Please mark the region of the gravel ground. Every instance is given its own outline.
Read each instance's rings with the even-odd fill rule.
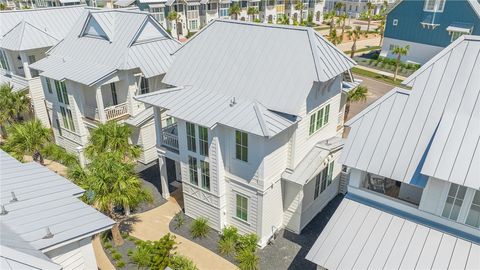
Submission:
[[[237,266],[234,256],[227,256],[219,254],[217,247],[220,236],[219,232],[215,230],[211,229],[208,234],[205,238],[192,238],[190,231],[191,224],[195,220],[185,215],[185,221],[183,225],[179,228],[175,228],[175,223],[174,219],[170,222],[169,227],[171,231],[179,235],[208,249],[229,261]]]
[[[158,164],[156,162],[147,165],[139,164],[137,167],[137,171],[140,177],[143,181],[143,185],[152,195],[153,199],[153,203],[142,203],[136,208],[132,210],[132,214],[145,212],[152,209],[157,207],[165,203],[166,201],[161,195],[160,175],[159,174]]]
[[[267,246],[263,249],[259,251],[260,261],[259,268],[263,270],[278,270],[282,269],[297,270],[301,270],[316,269],[316,265],[313,263],[305,259],[305,257],[310,249],[313,245],[333,214],[343,198],[343,195],[338,195],[305,227],[300,235],[295,234],[285,230],[280,231],[279,235],[273,244]]]
[[[117,247],[115,247],[112,240],[108,241],[112,246],[112,248],[108,249],[107,250],[102,242],[102,245],[108,258],[112,263],[115,267],[116,265],[117,260],[116,262],[112,257],[112,251],[115,250],[122,255],[122,257],[119,261],[123,261],[125,264],[124,268],[116,267],[117,269],[132,270],[138,269],[138,267],[134,264],[130,262],[130,259],[128,255],[128,251],[131,250],[135,250],[136,246],[134,242],[130,240],[128,240],[132,238],[128,238],[124,237],[124,239],[125,243],[121,246]]]

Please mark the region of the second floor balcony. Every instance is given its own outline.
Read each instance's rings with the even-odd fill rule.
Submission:
[[[178,127],[176,123],[173,123],[162,128],[161,135],[161,145],[173,151],[178,153],[179,148],[178,139]]]
[[[106,117],[106,121],[115,120],[129,115],[128,110],[128,106],[127,102],[111,106],[104,108],[104,112]],[[101,121],[99,110],[97,107],[86,105],[85,108],[85,117],[96,121]]]
[[[118,120],[123,118],[127,118],[130,114],[128,100],[128,91],[125,87],[121,87],[125,84],[117,82],[104,85],[95,89],[88,89],[88,91],[84,91],[84,96],[83,113],[85,118],[103,123],[112,120]],[[91,93],[94,92],[95,96]]]

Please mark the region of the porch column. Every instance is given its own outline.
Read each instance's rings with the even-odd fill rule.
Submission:
[[[170,197],[168,180],[167,173],[166,159],[165,156],[161,156],[159,157],[159,161],[160,179],[162,192],[162,196],[164,199],[168,199]]]
[[[105,123],[106,121],[106,117],[102,94],[101,90],[101,86],[98,86],[96,89],[96,99],[98,113],[100,123]]]
[[[160,108],[156,107],[154,107],[154,119],[155,123],[156,139],[156,143],[157,147],[160,147],[162,143],[162,130],[161,117],[161,113]]]
[[[19,52],[24,72],[25,76],[26,79],[30,79],[32,78],[31,73],[29,67],[28,58],[25,52]]]
[[[84,151],[84,150],[82,146],[78,146],[76,149],[78,154],[80,166],[83,168],[85,168],[86,162]]]

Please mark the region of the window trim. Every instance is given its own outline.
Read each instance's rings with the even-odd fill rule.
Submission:
[[[196,131],[195,124],[190,122],[186,122],[187,143],[187,149],[192,152],[196,153],[197,149],[196,144]],[[193,131],[193,136],[191,133],[190,135],[189,131]]]
[[[480,190],[474,190],[473,195],[472,193],[471,203],[470,201],[468,208],[467,206],[467,210],[465,218],[465,224],[474,228],[480,228],[480,217],[476,219],[478,224],[477,226],[467,223],[471,210],[472,212],[472,207],[475,206],[480,208],[480,202],[476,203],[474,201],[476,196],[479,196],[480,198]]]
[[[249,163],[248,162],[248,133],[239,130],[235,130],[235,158],[238,160]],[[239,142],[237,137],[238,133],[240,137],[240,142]],[[244,155],[242,149],[246,150],[245,151],[245,157],[242,155]],[[245,137],[245,143],[244,140],[243,140]],[[239,151],[240,148],[240,153]]]
[[[329,124],[330,112],[330,103],[323,106],[312,112],[311,112],[308,128],[309,126],[309,136],[311,136],[318,132],[318,131],[322,129]]]
[[[467,195],[468,189],[467,187],[457,184],[453,183],[449,183],[451,184],[448,187],[446,197],[445,195],[443,206],[440,214],[442,217],[452,221],[458,222],[461,216],[462,209],[464,206],[465,200]],[[455,219],[452,218],[452,214],[455,204],[456,200],[461,200],[461,204],[460,204],[458,213]],[[449,211],[449,212],[448,216],[444,216],[445,209],[449,198],[453,198],[452,204],[452,208]],[[449,195],[451,189],[454,184],[457,188],[453,197]],[[460,199],[459,199],[458,195],[461,188],[465,188],[465,192],[462,198]]]
[[[209,155],[209,139],[208,128],[207,128],[203,126],[197,125],[198,129],[199,139],[198,137],[199,147],[199,154],[203,156],[208,157]],[[202,136],[205,135],[206,137]]]
[[[197,158],[192,156],[188,156],[188,164],[189,176],[189,180],[190,184],[197,186],[198,186],[198,163]]]
[[[444,8],[445,6],[446,0],[425,0],[423,11],[428,12],[444,12]],[[430,2],[432,1],[434,2],[433,9],[428,9],[427,7],[429,2]],[[440,8],[439,4],[442,3],[442,5]],[[437,10],[435,9],[438,8]]]
[[[234,217],[244,222],[248,222],[249,210],[249,197],[239,193],[235,193],[235,213]],[[240,207],[240,211],[244,210],[245,212],[245,219],[243,218],[241,214],[243,212],[240,212],[240,216],[238,216],[239,207],[238,203],[238,199],[240,198],[240,200],[245,199],[246,203],[246,205],[244,209],[242,201],[240,201],[241,203]]]
[[[53,92],[51,82],[49,78],[45,77],[45,82],[47,87],[48,93],[52,94]]]
[[[210,169],[209,162],[202,160],[200,160],[201,178],[201,185],[202,189],[204,189],[208,191],[210,191],[211,186]]]

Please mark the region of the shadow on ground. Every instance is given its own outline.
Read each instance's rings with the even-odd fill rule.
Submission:
[[[280,231],[280,232],[273,244],[267,246],[263,249],[259,251],[260,261],[260,269],[265,270],[276,269],[303,270],[316,269],[316,265],[313,263],[305,259],[305,257],[330,219],[333,214],[342,200],[344,195],[337,195],[304,229],[300,235],[284,230]]]
[[[151,203],[141,203],[139,206],[132,210],[132,214],[145,212],[152,209],[157,207],[165,203],[166,201],[161,195],[160,173],[158,165],[156,161],[146,165],[142,164],[137,165],[136,169],[139,176],[143,181],[143,186],[151,193],[153,200]]]

